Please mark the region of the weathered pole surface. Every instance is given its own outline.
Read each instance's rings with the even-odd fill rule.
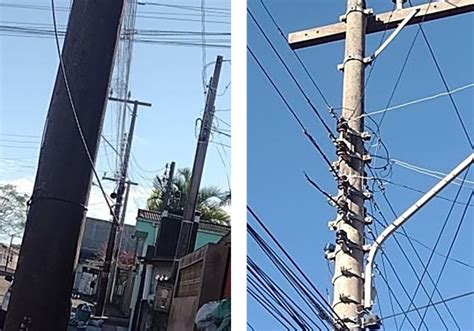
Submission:
[[[333,308],[337,315],[342,318],[347,326],[353,330],[362,330],[357,327],[360,308],[363,304],[363,268],[364,220],[365,216],[364,199],[361,195],[364,190],[364,162],[361,158],[365,153],[363,140],[360,135],[352,133],[361,133],[365,130],[363,120],[360,116],[364,111],[364,77],[365,65],[364,61],[365,53],[365,34],[367,18],[365,0],[348,0],[346,18],[346,38],[345,55],[343,67],[344,74],[342,123],[346,120],[346,128],[342,125],[339,138],[343,143],[343,148],[339,149],[339,177],[348,179],[348,185],[339,182],[340,191],[338,196],[339,210],[337,218],[337,240],[338,246],[335,257],[335,272],[333,280],[334,287]]]
[[[195,238],[193,238],[192,230],[200,185],[208,146],[211,133],[215,110],[215,102],[220,74],[223,61],[223,57],[219,55],[217,58],[213,75],[210,81],[206,103],[199,136],[192,170],[190,186],[186,198],[186,204],[184,210],[183,217],[177,245],[176,257],[179,258],[193,251]]]
[[[80,132],[74,118],[73,110],[66,86],[63,72],[60,65],[57,75],[47,117],[33,192],[30,202],[26,226],[13,288],[12,296],[4,330],[17,331],[23,322],[31,330],[66,330],[69,317],[74,272],[92,179],[92,167],[81,138]],[[123,4],[123,0],[82,0],[74,2],[69,19],[67,34],[64,42],[62,58],[71,95],[86,145],[94,162],[97,155],[114,55],[118,39]]]

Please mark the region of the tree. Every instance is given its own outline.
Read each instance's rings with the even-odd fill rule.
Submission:
[[[201,219],[208,220],[216,223],[227,224],[230,222],[230,216],[222,207],[230,202],[230,195],[228,192],[224,192],[216,186],[207,186],[200,189],[198,196],[198,200],[196,209],[201,213]],[[182,210],[184,209],[191,180],[191,172],[189,168],[182,168],[177,170],[177,174],[173,177],[172,196],[170,203],[170,207],[175,209]],[[153,190],[147,201],[147,206],[149,210],[158,210],[163,206],[162,193],[166,185],[158,176],[154,179],[153,186]]]
[[[28,195],[19,193],[17,190],[16,186],[9,184],[0,184],[0,235],[10,235],[17,234],[23,231],[26,221],[26,206],[27,208]]]

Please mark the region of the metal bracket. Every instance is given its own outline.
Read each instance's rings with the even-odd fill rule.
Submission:
[[[341,293],[339,298],[341,303],[354,303],[358,305],[360,304],[357,300],[350,295],[347,295],[343,293]]]
[[[329,221],[328,224],[328,228],[332,231],[336,231],[337,229],[337,225],[338,221]]]
[[[341,15],[339,18],[340,22],[346,22],[347,18],[348,15],[353,12],[361,12],[366,15],[369,16],[374,14],[373,9],[369,8],[364,8],[360,6],[350,6],[344,15]]]
[[[379,317],[376,315],[370,314],[361,319],[361,326],[362,328],[366,328],[370,330],[379,330],[381,326],[381,321]]]
[[[337,65],[337,69],[340,71],[344,71],[344,68],[347,62],[357,60],[355,61],[359,61],[365,64],[370,64],[371,61],[369,57],[364,58],[364,57],[356,55],[348,55],[341,64]]]
[[[364,279],[364,275],[362,274],[358,274],[354,272],[349,268],[346,268],[342,266],[340,269],[342,275],[346,277],[356,277],[363,280]]]
[[[418,8],[405,17],[405,18],[385,41],[374,53],[374,54],[368,57],[364,58],[364,63],[366,63],[371,64],[382,52],[394,39],[400,32],[408,23],[420,10],[420,8]]]

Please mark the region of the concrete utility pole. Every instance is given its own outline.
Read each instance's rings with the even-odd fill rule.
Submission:
[[[65,72],[59,67],[47,117],[34,188],[30,200],[26,226],[4,331],[16,331],[24,321],[30,330],[66,330],[69,317],[74,271],[93,173],[91,161],[86,152],[80,132],[81,131],[91,158],[95,162],[105,111],[105,107],[114,55],[119,35],[123,1],[111,0],[83,0],[74,2],[70,15],[62,56]],[[75,109],[81,130],[75,120],[73,109]]]
[[[335,225],[337,248],[335,254],[335,264],[333,282],[334,289],[333,296],[333,308],[336,314],[342,318],[344,322],[349,328],[358,324],[358,313],[362,304],[363,294],[363,264],[364,226],[365,214],[363,193],[364,189],[364,157],[365,153],[364,142],[361,134],[364,130],[364,121],[360,116],[364,111],[364,90],[365,64],[363,60],[365,56],[365,33],[368,11],[367,13],[365,0],[349,0],[345,18],[346,24],[346,43],[343,67],[344,74],[342,110],[342,115],[338,124],[339,138],[336,145],[338,157],[339,156],[337,169],[339,173],[337,203],[338,212]]]
[[[173,191],[173,183],[175,167],[175,162],[173,161],[170,166],[168,174],[168,178],[166,180],[165,187],[163,188],[162,197],[162,201],[160,206],[158,210],[158,212],[163,213],[169,206]],[[155,256],[157,256],[158,249],[159,235],[159,229],[158,227],[156,232],[155,249]],[[166,176],[166,172],[165,171],[164,177]]]
[[[125,220],[131,185],[138,185],[138,183],[130,182],[132,181],[127,181],[126,184],[125,194],[121,216],[119,225],[117,229],[116,239],[117,243],[114,250],[111,267],[111,273],[112,279],[109,283],[110,285],[108,291],[109,293],[108,298],[109,302],[112,302],[113,296],[113,290],[115,287],[118,267],[120,254],[121,249],[124,235],[124,226]]]
[[[292,33],[288,37],[290,46],[295,49],[346,39],[344,62],[338,67],[344,72],[343,95],[343,110],[337,126],[339,137],[335,143],[338,157],[336,164],[338,187],[337,206],[337,219],[329,224],[330,228],[336,232],[336,247],[326,252],[326,257],[335,262],[333,301],[334,312],[350,330],[365,330],[365,328],[378,328],[381,322],[370,313],[371,303],[364,302],[363,288],[368,276],[364,274],[364,253],[371,247],[364,244],[364,226],[372,221],[366,215],[363,201],[372,197],[366,189],[365,163],[370,162],[370,156],[365,153],[364,140],[369,139],[370,135],[364,131],[363,115],[364,111],[364,79],[365,67],[379,55],[405,26],[474,11],[474,0],[438,1],[418,6],[402,8],[406,0],[394,0],[397,11],[375,15],[367,9],[365,0],[348,0],[346,14],[341,18],[343,22]],[[368,58],[365,54],[365,42],[366,34],[384,31],[397,28],[388,39]],[[339,320],[334,318],[334,330],[343,328]]]
[[[138,108],[138,106],[152,107],[150,103],[141,102],[137,100],[125,100],[113,98],[109,98],[109,100],[121,102],[132,103],[133,107],[131,121],[126,143],[125,148],[124,156],[121,163],[118,181],[118,186],[116,194],[116,202],[114,206],[114,220],[120,220],[123,202],[126,185],[128,171],[128,167],[130,156]],[[107,246],[104,264],[99,281],[96,310],[95,313],[100,316],[104,314],[106,300],[109,287],[109,279],[111,275],[111,266],[115,249],[115,244],[118,224],[114,221],[111,226]]]
[[[195,242],[192,232],[197,201],[207,150],[212,127],[215,110],[215,102],[220,74],[223,60],[223,56],[217,56],[214,73],[210,80],[204,113],[199,135],[195,157],[192,171],[190,187],[186,197],[186,202],[178,242],[176,254],[176,258],[180,258],[193,250]]]
[[[162,201],[161,210],[162,211],[168,207],[172,196],[173,190],[173,183],[175,167],[175,161],[171,162],[171,163],[168,176],[164,193]]]

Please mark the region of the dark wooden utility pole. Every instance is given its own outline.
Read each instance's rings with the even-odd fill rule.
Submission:
[[[204,165],[206,155],[212,127],[215,110],[215,102],[220,74],[223,60],[223,56],[217,56],[214,73],[210,80],[204,113],[201,127],[192,171],[190,187],[186,197],[186,202],[177,247],[176,258],[179,258],[193,251],[195,238],[193,239],[192,229],[193,229],[194,218],[197,201]]]
[[[17,331],[24,320],[29,330],[41,331],[50,330],[67,330],[75,265],[90,191],[93,170],[73,114],[73,102],[86,145],[94,162],[97,155],[114,55],[118,39],[123,5],[123,0],[80,0],[73,3],[62,55],[65,73],[59,68],[48,112],[33,193],[31,197],[24,236],[4,330]],[[64,77],[66,75],[72,99],[72,103],[69,97]]]

